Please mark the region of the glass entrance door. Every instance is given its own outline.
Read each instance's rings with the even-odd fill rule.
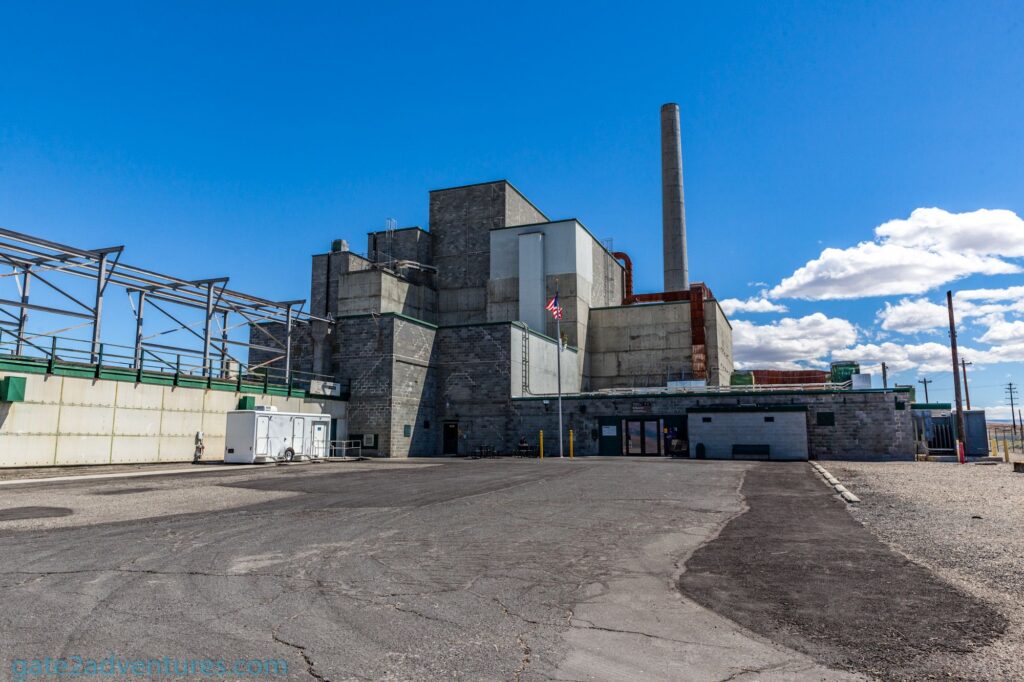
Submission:
[[[661,419],[627,419],[626,423],[624,443],[625,455],[646,455],[653,456],[662,454]]]

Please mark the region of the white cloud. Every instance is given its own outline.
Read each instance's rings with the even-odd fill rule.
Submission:
[[[938,208],[920,208],[915,210],[907,220],[892,220],[876,228],[875,232],[877,237],[889,243],[937,252],[949,252],[982,255],[999,255],[1007,257],[1024,257],[1024,222],[1013,211],[982,209],[965,213],[953,214]]]
[[[1003,318],[997,315],[990,323],[986,332],[978,339],[980,342],[994,344],[1024,344],[1024,322],[1020,321],[1007,321]]]
[[[847,249],[828,248],[769,291],[772,298],[795,298],[812,300],[847,299],[874,296],[920,294],[938,286],[972,274],[996,275],[1022,272],[1020,266],[1003,258],[1024,256],[1024,221],[1011,211],[982,209],[974,212],[954,214],[937,208],[918,208],[907,219],[890,221],[875,228],[875,241],[865,241]]]
[[[784,305],[773,302],[765,298],[757,298],[751,297],[744,301],[739,299],[731,298],[720,301],[720,306],[728,317],[737,312],[760,313],[785,313],[789,309]]]
[[[890,372],[897,372],[912,369],[925,372],[950,371],[952,365],[950,349],[947,345],[931,342],[920,344],[901,344],[887,342],[880,344],[863,344],[837,350],[832,353],[833,360],[847,360],[856,361],[862,364],[870,364],[877,365],[885,361]]]
[[[954,309],[958,322],[976,318],[988,325],[1003,321],[1005,313],[1024,313],[1024,286],[1015,286],[1002,289],[980,289],[959,291],[954,294]],[[907,334],[948,328],[948,313],[944,302],[934,303],[924,298],[911,299],[903,298],[897,304],[885,303],[885,307],[877,312],[876,317],[884,330]]]
[[[948,325],[948,314],[946,306],[937,305],[923,298],[915,299],[903,298],[896,305],[886,302],[885,308],[877,312],[877,318],[880,322],[882,329],[905,334],[928,331]]]
[[[799,368],[802,363],[818,364],[833,348],[844,348],[855,342],[857,337],[856,329],[849,321],[839,318],[830,318],[821,313],[815,313],[799,318],[784,318],[769,324],[761,325],[742,320],[733,321],[734,356],[741,367],[754,367],[788,369]]]

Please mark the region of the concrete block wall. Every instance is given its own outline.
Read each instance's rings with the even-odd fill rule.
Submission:
[[[487,318],[487,290],[489,275],[490,230],[507,226],[543,222],[548,219],[506,181],[499,181],[430,192],[430,231],[433,236],[433,263],[438,269],[437,276],[439,323],[443,325],[485,322]]]
[[[376,434],[378,450],[368,450],[365,454],[386,456],[390,451],[393,348],[395,315],[361,315],[337,320],[332,340],[332,373],[341,380],[350,382],[350,396],[348,412],[348,432],[352,434]]]
[[[384,262],[398,260],[407,260],[428,265],[432,264],[432,235],[418,227],[408,227],[395,230],[389,238],[387,231],[370,232],[367,236],[367,254],[369,259],[374,262]]]
[[[0,467],[192,461],[196,432],[204,431],[207,459],[220,459],[223,455],[226,412],[236,409],[240,395],[233,392],[48,375],[0,372],[0,376],[23,376],[26,380],[26,402],[0,403]],[[255,397],[258,405],[275,405],[281,411],[327,414],[344,418],[345,403],[260,395]]]
[[[458,421],[460,434],[459,454],[470,454],[480,445],[499,447],[508,441],[515,429],[511,408],[511,379],[512,325],[508,323],[490,323],[438,328],[436,357],[438,362],[437,389],[437,419],[442,424],[446,421]],[[442,431],[436,433],[436,454],[442,453]]]
[[[684,415],[690,408],[757,405],[804,406],[808,410],[801,415],[806,419],[808,455],[812,458],[854,458],[880,456],[911,459],[915,450],[910,410],[896,407],[908,399],[905,392],[874,390],[825,393],[795,392],[728,395],[698,394],[667,396],[650,395],[562,398],[565,430],[574,429],[576,436],[576,453],[582,455],[597,455],[599,451],[599,424],[602,417],[626,418]],[[520,431],[527,434],[531,444],[536,444],[536,434],[543,429],[548,440],[557,434],[557,413],[552,400],[546,406],[539,398],[519,398],[512,401],[513,424],[510,433]],[[833,412],[836,427],[817,427],[817,412]],[[513,453],[518,437],[510,439],[501,446],[508,452]],[[637,403],[644,403],[644,413],[636,413]],[[689,416],[691,423],[699,413]]]
[[[839,399],[827,400],[819,397],[808,401],[808,434],[812,453],[820,458],[839,457],[858,452],[873,455],[885,455],[894,457],[912,455],[915,451],[914,433],[910,415],[908,394],[900,393],[895,395],[887,393],[889,399],[879,399],[875,393],[844,392]],[[831,426],[818,424],[820,412],[832,412],[835,424]]]

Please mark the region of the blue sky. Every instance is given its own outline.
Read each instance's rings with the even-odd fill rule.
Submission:
[[[932,399],[951,400],[951,375],[935,345],[948,343],[934,310],[946,291],[998,290],[962,299],[970,313],[960,337],[974,358],[971,395],[975,406],[999,406],[1008,376],[1024,381],[1021,268],[1024,242],[1024,4],[1008,2],[518,4],[112,3],[4,3],[0,17],[0,225],[81,246],[126,245],[125,261],[193,277],[231,275],[231,287],[279,299],[308,296],[309,256],[340,236],[363,248],[364,233],[394,216],[401,225],[426,225],[428,189],[506,177],[553,218],[574,217],[634,256],[638,290],[655,291],[661,282],[658,105],[671,100],[681,105],[691,276],[707,282],[720,299],[765,301],[734,309],[738,358],[754,365],[816,364],[841,356],[891,362],[901,383],[930,375]],[[931,207],[894,236],[875,235],[874,228]]]

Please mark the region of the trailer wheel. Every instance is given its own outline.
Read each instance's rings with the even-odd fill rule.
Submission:
[[[284,458],[287,463],[293,461],[295,454],[294,450],[291,448],[287,448],[284,452]]]

